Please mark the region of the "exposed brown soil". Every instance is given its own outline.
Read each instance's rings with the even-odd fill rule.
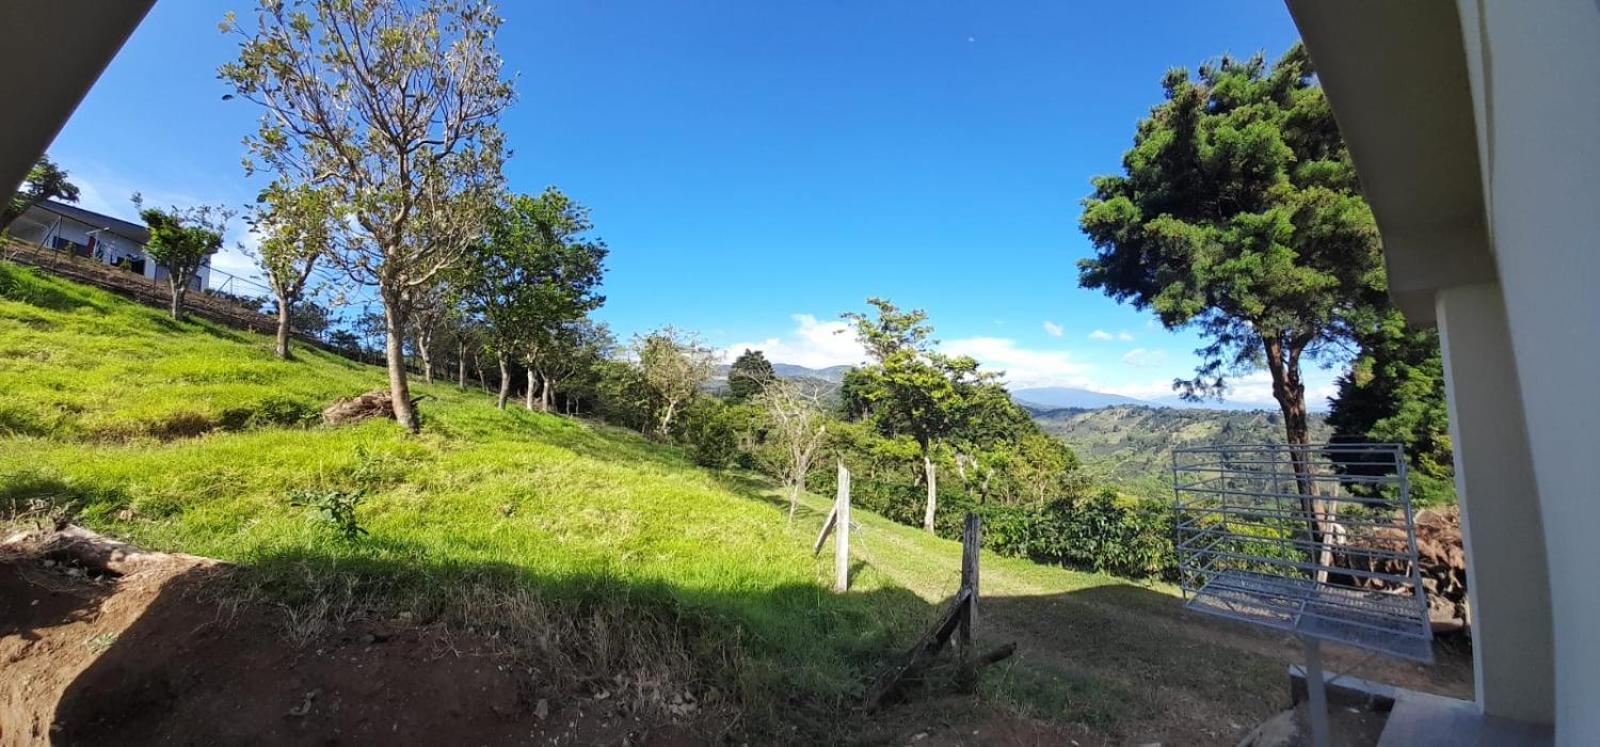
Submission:
[[[677,718],[641,711],[600,687],[563,685],[496,639],[434,624],[361,615],[340,628],[297,629],[285,608],[242,600],[228,566],[193,556],[150,554],[70,528],[34,541],[0,543],[0,746],[44,744],[698,744],[722,740],[730,714],[708,707]],[[985,610],[991,633],[1021,642],[1029,659],[1097,677],[1120,671],[1137,700],[1165,703],[1114,735],[1082,725],[1038,722],[970,698],[928,693],[864,721],[854,740],[870,745],[1097,745],[1119,743],[1232,744],[1271,713],[1270,699],[1208,679],[1223,691],[1196,698],[1191,686],[1166,686],[1147,680],[1140,672],[1145,657],[1177,654],[1196,645],[1290,661],[1298,658],[1284,640],[1194,620],[1166,620],[1165,604],[1145,611],[1106,599],[989,599]],[[1428,668],[1373,663],[1333,654],[1331,663],[1405,686],[1460,696],[1464,671],[1458,663]],[[1130,648],[1118,619],[1138,614],[1150,640]]]
[[[1006,710],[975,706],[971,697],[952,695],[933,699],[912,702],[879,714],[874,726],[860,735],[862,744],[903,745],[914,747],[964,747],[996,745],[1010,747],[1092,747],[1117,743],[1084,725],[1050,723],[1021,716]]]
[[[568,744],[667,745],[714,743],[723,739],[729,715],[711,707],[680,719],[630,713],[631,705],[601,688],[562,689],[494,638],[401,620],[360,620],[340,629],[292,640],[295,627],[283,608],[241,600],[229,566],[194,556],[149,553],[70,527],[0,544],[0,745],[209,744],[301,745],[428,744],[455,745]],[[1043,723],[977,704],[968,696],[925,698],[875,715],[855,740],[865,744],[949,746],[978,745],[1106,744],[1087,727]]]
[[[602,692],[557,692],[490,639],[400,621],[361,623],[298,647],[285,639],[281,611],[264,605],[228,605],[217,590],[229,569],[205,559],[162,555],[119,577],[71,560],[54,560],[47,554],[5,552],[0,561],[0,745],[202,744],[688,744],[705,724],[653,722],[626,714],[626,704],[607,699]]]

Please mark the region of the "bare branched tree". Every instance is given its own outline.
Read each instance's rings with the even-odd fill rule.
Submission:
[[[452,306],[449,290],[440,282],[432,287],[419,289],[413,298],[409,322],[413,350],[419,359],[426,384],[434,383],[433,349],[450,313]]]
[[[770,426],[769,437],[783,449],[786,460],[784,466],[784,484],[789,494],[788,521],[793,522],[800,492],[804,487],[813,458],[823,443],[826,432],[826,417],[819,390],[807,388],[797,383],[774,377],[762,381],[762,390],[758,399],[768,415]]]
[[[669,326],[644,336],[635,336],[634,347],[643,379],[653,398],[657,419],[657,433],[664,438],[669,435],[673,418],[700,390],[702,384],[710,378],[715,366],[715,354],[694,335]]]
[[[264,108],[258,131],[247,138],[246,172],[265,167],[289,183],[313,185],[330,191],[350,216],[338,226],[347,234],[330,260],[358,282],[375,285],[384,307],[387,367],[397,421],[414,432],[420,425],[410,399],[404,363],[404,342],[413,303],[480,238],[502,179],[503,139],[497,119],[514,97],[494,42],[501,20],[483,0],[260,0],[253,29],[244,29],[230,13],[221,27],[240,38],[239,58],[218,72],[239,96]]]

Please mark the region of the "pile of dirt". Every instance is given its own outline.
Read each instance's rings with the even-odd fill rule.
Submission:
[[[340,399],[322,411],[322,423],[329,425],[339,425],[357,422],[376,417],[395,419],[393,402],[389,389],[372,390],[352,398]]]
[[[1452,508],[1441,511],[1425,510],[1416,513],[1415,520],[1419,564],[1423,584],[1428,594],[1430,623],[1435,634],[1470,633],[1470,619],[1467,603],[1466,567],[1459,511]],[[1372,532],[1351,535],[1336,564],[1352,569],[1402,575],[1410,574],[1408,564],[1399,560],[1362,552],[1362,549],[1405,552],[1408,548],[1404,526],[1397,520],[1394,526],[1380,528]],[[1357,583],[1373,589],[1398,591],[1377,580],[1356,578]]]
[[[563,690],[492,637],[404,619],[370,619],[293,642],[286,609],[241,599],[230,581],[237,569],[212,560],[185,555],[145,553],[74,527],[63,533],[16,534],[0,543],[0,740],[0,745],[189,744],[689,744],[706,725],[636,716],[604,691]]]

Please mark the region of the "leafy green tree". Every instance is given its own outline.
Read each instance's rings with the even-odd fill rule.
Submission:
[[[309,300],[303,300],[294,305],[291,312],[290,323],[292,330],[327,342],[332,338],[329,334],[333,321],[330,309],[326,306]],[[265,307],[267,313],[275,316],[278,312],[277,301],[269,299]]]
[[[729,413],[730,406],[720,399],[713,397],[697,397],[686,407],[674,426],[674,430],[680,439],[686,443],[696,464],[709,468],[722,469],[731,466],[739,456],[738,435]]]
[[[591,228],[586,210],[552,187],[538,196],[514,195],[491,216],[487,238],[474,249],[452,281],[459,286],[471,313],[482,320],[489,347],[495,352],[501,373],[501,385],[497,405],[503,409],[511,391],[511,358],[522,356],[529,372],[527,406],[532,410],[536,397],[534,386],[540,352],[555,347],[560,331],[602,304],[606,298],[598,292],[608,251],[604,242],[583,238]]]
[[[295,3],[261,0],[248,30],[229,12],[221,28],[239,37],[239,58],[221,67],[218,74],[240,97],[264,108],[258,130],[247,138],[246,170],[267,169],[289,184],[315,184],[348,210],[348,218],[336,225],[345,234],[331,260],[358,282],[376,286],[385,313],[385,357],[396,420],[414,433],[421,427],[410,397],[405,364],[405,342],[414,300],[420,291],[434,286],[480,238],[503,179],[504,138],[497,119],[514,97],[494,41],[502,20],[488,4],[474,0],[307,0]]]
[[[609,251],[604,241],[586,237],[592,228],[588,210],[554,187],[549,187],[536,198],[512,198],[512,209],[530,219],[535,252],[531,255],[536,286],[531,291],[527,334],[520,344],[528,374],[527,405],[532,410],[536,402],[547,412],[551,403],[549,381],[544,382],[541,396],[535,397],[535,378],[542,369],[556,370],[561,368],[560,356],[577,348],[570,343],[571,336],[583,330],[575,325],[587,314],[603,305],[606,297],[598,292],[605,270],[604,263]],[[558,358],[547,362],[540,360],[548,357]]]
[[[566,322],[545,333],[540,355],[532,359],[531,364],[541,384],[540,409],[545,412],[551,411],[556,393],[560,391],[564,383],[581,375],[607,356],[615,346],[615,340],[606,324],[594,322],[591,318],[584,317]]]
[[[735,403],[748,401],[761,394],[769,383],[777,378],[772,365],[761,351],[746,349],[730,366],[728,377],[729,399]]]
[[[927,314],[920,310],[902,312],[895,304],[880,298],[867,299],[876,310],[876,317],[850,311],[840,316],[852,323],[858,340],[877,362],[848,376],[845,409],[868,413],[885,435],[907,435],[916,442],[921,457],[926,494],[924,528],[933,533],[938,500],[937,477],[933,455],[940,443],[967,424],[972,400],[980,386],[993,379],[978,373],[976,361],[969,357],[948,357],[932,351],[932,328],[927,323]]]
[[[1080,284],[1150,311],[1169,329],[1194,327],[1208,340],[1194,378],[1173,383],[1187,399],[1221,396],[1233,376],[1264,369],[1269,373],[1289,444],[1306,444],[1310,438],[1302,367],[1307,361],[1339,362],[1355,331],[1369,325],[1388,303],[1377,230],[1371,211],[1361,197],[1356,174],[1305,49],[1297,44],[1269,69],[1260,54],[1245,61],[1227,57],[1200,67],[1197,78],[1179,68],[1164,77],[1165,100],[1139,123],[1121,175],[1095,178],[1093,194],[1085,200],[1080,225],[1096,247],[1096,256],[1080,262]],[[1302,478],[1301,493],[1309,495],[1312,487]]]
[[[1453,501],[1453,463],[1439,342],[1437,331],[1408,329],[1401,314],[1392,311],[1379,325],[1357,336],[1361,352],[1347,373],[1339,378],[1327,419],[1333,429],[1335,441],[1372,441],[1403,444],[1408,458],[1413,496],[1424,505]],[[1370,474],[1374,466],[1354,463],[1340,465],[1351,474]]]
[[[348,329],[335,329],[327,335],[327,342],[330,347],[344,355],[360,359],[364,357],[364,352],[361,338],[354,332]]]
[[[297,308],[318,262],[330,251],[340,212],[328,192],[307,186],[289,187],[277,181],[261,192],[251,222],[261,238],[255,257],[276,298],[277,330],[275,352],[280,359],[290,359],[290,337]]]
[[[698,394],[702,385],[709,379],[714,368],[715,353],[702,343],[697,336],[669,326],[642,336],[635,336],[634,347],[643,383],[651,398],[652,409],[656,417],[656,433],[663,438],[670,436],[673,420],[681,408]]]
[[[645,432],[657,426],[653,409],[654,395],[639,366],[629,360],[601,359],[590,371],[585,382],[596,413],[607,422]]]
[[[859,312],[844,312],[840,317],[849,322],[858,340],[873,359],[881,363],[898,351],[908,350],[918,353],[927,352],[935,342],[931,337],[933,328],[927,323],[928,315],[924,310],[901,311],[895,304],[883,298],[869,297],[866,302],[875,308],[875,317]]]
[[[50,199],[76,203],[79,198],[79,188],[69,181],[69,175],[47,156],[43,156],[28,173],[23,189],[14,194],[0,210],[0,234],[4,233],[14,221],[32,207]]]
[[[160,266],[166,268],[171,296],[170,315],[175,320],[183,320],[186,293],[199,270],[222,246],[226,222],[231,213],[219,207],[203,206],[188,209],[144,207],[143,198],[136,194],[133,200],[149,231],[149,238],[144,252]]]

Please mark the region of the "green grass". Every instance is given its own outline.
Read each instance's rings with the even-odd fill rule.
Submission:
[[[927,604],[874,571],[865,572],[849,596],[826,593],[828,561],[810,556],[806,528],[786,524],[760,481],[698,469],[678,450],[617,429],[514,409],[497,411],[488,395],[423,384],[425,432],[414,438],[386,420],[336,428],[312,425],[309,419],[331,400],[382,386],[382,371],[302,347],[292,363],[273,358],[269,339],[196,321],[179,324],[102,292],[0,263],[0,507],[16,512],[38,498],[69,509],[90,527],[154,548],[220,558],[246,567],[248,584],[268,602],[305,606],[336,588],[365,604],[442,620],[485,622],[484,605],[472,607],[464,588],[507,594],[536,590],[542,603],[580,615],[601,610],[643,626],[618,636],[643,640],[667,633],[694,654],[684,677],[736,678],[744,706],[777,708],[791,698],[821,714],[859,696],[869,673],[926,619]],[[346,543],[310,510],[289,504],[293,492],[362,491],[358,517],[368,536]]]
[[[422,384],[424,433],[413,437],[385,420],[334,428],[313,424],[315,414],[331,400],[383,386],[383,371],[302,347],[292,363],[273,359],[270,338],[195,321],[175,324],[156,311],[0,261],[0,511],[17,512],[40,500],[72,512],[89,527],[153,548],[216,557],[239,565],[238,592],[282,610],[291,640],[356,615],[400,615],[500,635],[576,678],[642,671],[675,687],[726,693],[749,731],[801,740],[836,737],[850,726],[873,673],[917,637],[958,585],[959,547],[860,510],[853,549],[859,564],[849,594],[830,593],[832,560],[808,552],[826,501],[810,495],[800,521],[788,525],[771,484],[757,476],[698,469],[678,450],[618,429],[514,409],[498,412],[487,395]],[[987,638],[1023,640],[1023,654],[983,682],[987,699],[1038,716],[1086,723],[1118,736],[1136,734],[1174,700],[1252,716],[1266,712],[1282,686],[1281,663],[1259,651],[1214,644],[1182,624],[1170,589],[986,555],[983,618]],[[291,497],[306,491],[361,493],[357,517],[369,534],[351,543]]]

